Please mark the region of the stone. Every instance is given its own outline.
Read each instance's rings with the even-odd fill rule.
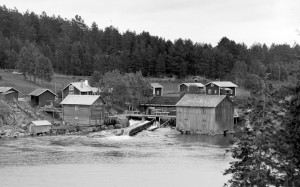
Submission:
[[[118,129],[124,128],[123,127],[123,125],[121,124],[115,124],[115,128]]]
[[[109,125],[108,128],[109,129],[114,129],[114,126],[113,125]]]

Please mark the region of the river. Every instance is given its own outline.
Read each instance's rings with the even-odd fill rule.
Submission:
[[[222,172],[229,166],[229,163],[232,159],[229,154],[224,154],[231,136],[213,136],[187,135],[181,135],[174,129],[163,128],[153,132],[145,131],[133,137],[125,136],[115,136],[91,138],[84,136],[49,136],[33,137],[5,140],[0,140],[0,186],[7,187],[13,186],[32,187],[37,186],[50,187],[85,187],[92,186],[115,187],[165,187],[169,186],[174,187],[198,187],[202,186],[217,187],[223,186],[230,176],[223,176]]]

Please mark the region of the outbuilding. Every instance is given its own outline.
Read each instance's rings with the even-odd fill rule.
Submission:
[[[0,87],[0,95],[1,99],[7,102],[16,102],[18,101],[18,97],[19,91],[16,89],[12,87]]]
[[[51,105],[52,102],[55,101],[55,97],[57,97],[57,95],[51,91],[52,90],[41,88],[39,88],[35,90],[28,94],[31,98],[30,98],[32,103],[37,106],[42,107],[44,107],[46,105]]]
[[[205,86],[201,83],[193,82],[195,83],[182,83],[178,85],[178,91],[182,93],[185,92],[199,93],[203,93],[204,92],[204,88]]]
[[[51,128],[51,123],[49,121],[45,120],[41,120],[37,121],[31,121],[31,122],[27,124],[27,129],[29,133],[35,135],[41,133],[46,133],[50,132]]]
[[[104,120],[105,116],[105,104],[104,100],[99,96],[101,95],[68,95],[60,104],[62,105],[63,119],[63,121],[70,123],[74,125],[85,126],[100,124],[102,124]]]
[[[161,84],[157,83],[151,83],[151,87],[153,88],[153,95],[156,96],[162,96],[163,94],[163,86]]]
[[[231,100],[225,95],[210,95],[190,94],[186,94],[180,99],[176,105],[176,127],[178,131],[185,132],[193,132],[203,134],[210,134],[223,133],[229,131],[233,131],[234,119],[234,106]]]
[[[239,87],[235,84],[229,81],[212,81],[214,82],[210,82],[205,85],[206,94],[209,95],[221,95],[236,96],[236,88]]]

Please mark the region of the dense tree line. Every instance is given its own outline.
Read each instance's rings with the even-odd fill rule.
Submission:
[[[209,44],[201,43],[195,43],[190,40],[178,39],[173,42],[157,36],[152,36],[147,32],[143,32],[139,34],[129,31],[122,33],[112,26],[100,30],[95,22],[90,26],[86,25],[84,21],[79,15],[70,20],[64,19],[59,16],[49,16],[44,12],[40,15],[28,11],[22,14],[15,9],[9,9],[4,6],[0,7],[0,68],[13,68],[18,67],[19,57],[24,47],[29,47],[28,42],[36,46],[42,55],[46,57],[51,63],[55,72],[70,75],[91,75],[94,71],[98,71],[102,75],[117,68],[120,72],[127,73],[141,71],[144,76],[175,76],[180,78],[190,75],[199,75],[214,79],[231,79],[238,83],[242,81],[242,77],[246,74],[253,74],[260,77],[267,73],[271,73],[270,79],[279,80],[283,81],[287,79],[288,75],[292,75],[299,70],[299,62],[297,58],[300,56],[300,45],[290,46],[286,44],[274,44],[270,47],[258,43],[248,47],[244,44],[237,43],[225,37],[221,39],[217,46],[214,47]]]

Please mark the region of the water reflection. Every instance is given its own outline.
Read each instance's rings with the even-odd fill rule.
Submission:
[[[216,135],[212,136],[206,135],[177,135],[176,138],[179,141],[187,143],[196,143],[194,142],[201,143],[206,143],[212,145],[220,146],[224,147],[228,147],[229,143],[233,140],[233,134],[229,134],[225,136],[221,135]]]

